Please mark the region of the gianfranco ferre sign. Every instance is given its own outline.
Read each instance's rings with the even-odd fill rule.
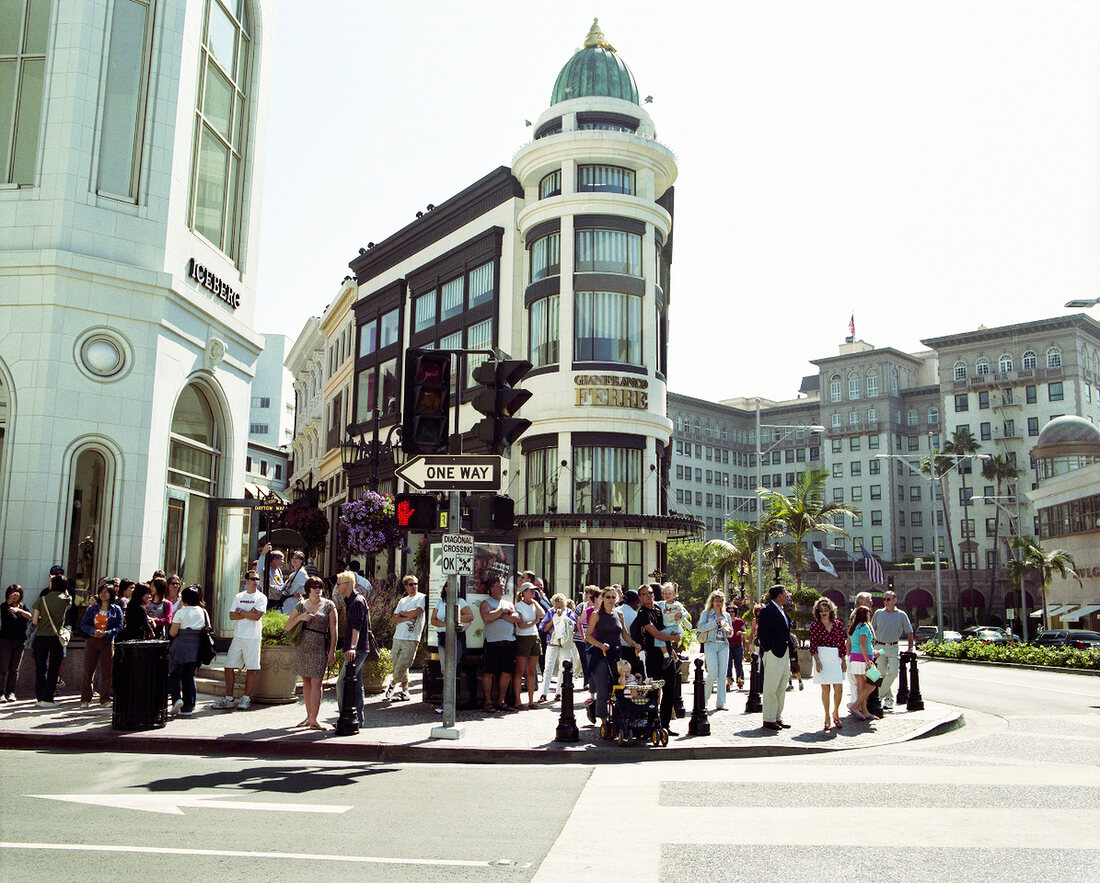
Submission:
[[[617,407],[644,410],[648,409],[648,379],[613,375],[577,374],[574,379],[576,390],[575,406],[596,406]]]
[[[239,293],[223,280],[193,258],[189,261],[188,276],[234,309],[240,306],[241,297]]]

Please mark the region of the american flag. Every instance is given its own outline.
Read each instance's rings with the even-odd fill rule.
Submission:
[[[854,337],[856,332],[855,333],[854,312],[851,316],[848,328],[849,328],[849,335]]]
[[[880,562],[869,553],[861,543],[861,550],[862,556],[870,581],[872,585],[885,584],[884,572]]]

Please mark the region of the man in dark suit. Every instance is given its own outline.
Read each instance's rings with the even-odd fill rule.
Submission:
[[[782,720],[786,688],[790,673],[789,646],[790,623],[783,609],[787,599],[787,593],[783,585],[774,585],[769,592],[770,601],[760,612],[757,627],[757,636],[760,643],[761,663],[763,667],[763,680],[762,699],[764,728],[774,730],[789,728]]]

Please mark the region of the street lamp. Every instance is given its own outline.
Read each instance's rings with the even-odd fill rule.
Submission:
[[[933,442],[933,433],[929,433],[929,468],[931,515],[934,532],[935,575],[936,581],[937,634],[942,640],[943,630],[942,595],[938,526],[935,489],[937,476],[941,478],[960,466],[964,460],[979,459],[991,459],[989,454],[975,454],[953,455],[937,454]],[[912,474],[920,474],[920,459],[898,454],[878,454],[875,459],[896,459],[906,463]],[[944,459],[954,460],[954,463],[939,476],[936,475],[936,461]]]
[[[993,504],[1008,515],[1010,529],[1019,539],[1020,535],[1021,516],[1018,481],[1016,481],[1016,494],[1009,496],[985,496],[974,498]],[[1020,594],[1020,607],[1022,611],[1021,620],[1024,644],[1028,639],[1028,630],[1027,623],[1028,613],[1026,601],[1026,587],[1022,582],[1019,588]],[[1016,510],[1015,529],[1012,530],[1013,526],[1012,513],[1006,506],[1002,505],[1001,500],[1016,503]],[[1006,605],[1006,620],[1007,618],[1007,603]]]
[[[1064,307],[1069,309],[1082,308],[1090,308],[1100,303],[1100,298],[1094,298],[1092,299],[1074,299],[1065,303]]]
[[[383,459],[396,458],[397,447],[393,443],[393,437],[395,433],[399,435],[401,431],[400,425],[396,424],[390,428],[384,441],[379,440],[381,412],[376,408],[372,413],[373,437],[369,441],[364,433],[356,439],[349,427],[344,441],[340,443],[341,459],[345,471],[365,461],[369,462],[371,468],[369,476],[369,490],[377,491],[379,480],[379,467]]]
[[[761,424],[761,415],[760,400],[757,398],[755,413],[756,439],[756,483],[757,489],[762,488],[762,453],[769,452],[784,439],[777,440],[764,451],[761,450],[761,428],[804,430],[810,432],[825,432],[824,426],[814,424],[806,425]],[[762,506],[758,499],[757,506],[757,527],[758,531],[757,546],[757,577],[758,599],[762,599],[764,595],[763,584],[763,553],[760,532],[762,521]]]

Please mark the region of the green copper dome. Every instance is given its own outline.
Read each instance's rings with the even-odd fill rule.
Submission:
[[[605,39],[597,24],[599,20],[595,19],[582,49],[578,50],[562,69],[557,78],[552,94],[551,105],[574,98],[593,96],[616,98],[639,104],[638,91],[633,75],[627,66],[618,56],[615,50]]]

